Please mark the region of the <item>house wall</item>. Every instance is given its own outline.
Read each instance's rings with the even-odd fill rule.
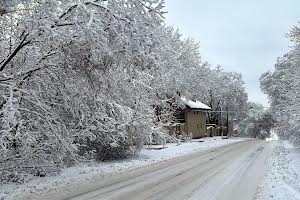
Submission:
[[[193,136],[193,138],[198,138],[205,137],[206,135],[206,113],[205,111],[195,110],[186,110],[185,113],[186,129],[186,133],[190,133],[191,132]]]

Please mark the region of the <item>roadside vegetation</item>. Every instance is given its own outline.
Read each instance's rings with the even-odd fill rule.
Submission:
[[[267,72],[261,76],[261,88],[264,93],[268,95],[270,103],[270,110],[276,121],[275,129],[278,134],[280,138],[288,140],[296,144],[300,145],[300,116],[299,114],[300,108],[299,104],[300,100],[300,91],[299,93],[300,84],[299,80],[300,74],[300,30],[299,26],[293,27],[288,35],[292,44],[291,48],[285,55],[278,59],[274,70]]]
[[[195,96],[215,110],[225,109],[231,111],[230,118],[236,124],[247,123],[249,106],[247,102],[247,96],[241,74],[234,72],[226,72],[220,67],[213,67],[202,59],[199,50],[199,44],[191,38],[183,38],[179,31],[165,25],[163,16],[165,12],[164,0],[124,0],[116,1],[94,0],[25,0],[2,0],[0,4],[0,183],[14,182],[21,183],[35,176],[47,176],[57,173],[60,169],[93,160],[99,161],[122,158],[140,151],[144,143],[155,135],[157,141],[164,141],[168,135],[163,127],[174,121],[174,115],[180,95],[190,98]],[[210,115],[212,121],[219,116]]]

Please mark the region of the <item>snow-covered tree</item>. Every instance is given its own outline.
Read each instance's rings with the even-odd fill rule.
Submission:
[[[16,1],[10,5],[11,9],[2,9],[0,20],[1,27],[0,44],[1,48],[0,63],[0,116],[1,120],[0,139],[1,155],[0,166],[2,173],[0,179],[5,181],[13,174],[24,172],[38,174],[48,172],[77,161],[80,155],[85,158],[108,159],[122,157],[132,152],[139,150],[149,132],[157,131],[154,105],[154,92],[151,86],[153,80],[152,75],[159,66],[156,62],[158,49],[157,45],[159,37],[155,33],[162,28],[163,1],[149,0],[113,1],[91,1],[86,0],[78,1],[67,0],[55,1],[44,0],[40,1],[31,0],[26,2]]]
[[[251,102],[250,102],[248,103],[247,104],[246,116],[238,125],[238,135],[245,137],[263,138],[268,137],[269,137],[274,126],[275,121],[269,109],[265,109],[263,105]]]
[[[214,68],[208,71],[205,76],[207,78],[205,87],[201,88],[203,89],[197,93],[202,96],[203,101],[209,105],[213,109],[211,110],[216,112],[209,113],[209,123],[221,124],[221,121],[225,122],[228,119],[225,119],[228,111],[229,118],[228,121],[232,124],[234,119],[236,124],[237,123],[244,119],[247,108],[247,104],[248,96],[245,90],[244,82],[241,74],[234,72],[227,72],[223,70],[219,65],[217,68]],[[222,111],[226,113],[222,116],[225,118],[221,120],[220,112]]]
[[[300,143],[300,131],[299,127],[300,117],[299,113],[300,109],[299,105],[300,95],[299,91],[300,85],[299,86],[300,68],[300,34],[299,27],[294,27],[290,32],[289,36],[294,45],[291,47],[290,51],[280,58],[278,58],[274,71],[270,71],[262,75],[260,80],[261,82],[261,88],[264,93],[268,95],[271,107],[271,113],[275,116],[276,122],[276,131],[279,136],[283,139],[288,139],[293,142]]]

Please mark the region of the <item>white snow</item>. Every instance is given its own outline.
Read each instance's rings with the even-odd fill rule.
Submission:
[[[176,144],[167,144],[166,148],[162,149],[162,146],[153,144],[151,149],[144,149],[139,156],[138,156],[120,161],[96,163],[84,164],[79,164],[75,167],[66,168],[59,175],[52,177],[38,178],[28,183],[21,185],[16,185],[12,184],[8,185],[2,185],[0,189],[0,200],[23,199],[31,199],[33,195],[36,199],[43,194],[59,192],[67,190],[75,185],[83,185],[88,182],[95,181],[101,181],[101,179],[104,175],[108,175],[112,173],[119,173],[159,162],[177,157],[183,156],[198,151],[204,150],[237,142],[245,140],[240,138],[222,139],[219,137],[198,139],[188,143]]]
[[[183,102],[184,103],[188,106],[193,109],[198,109],[211,110],[211,108],[205,104],[199,101],[194,101],[186,99],[185,97],[181,97],[181,99]]]
[[[266,166],[267,172],[265,175],[264,180],[259,188],[257,195],[257,200],[270,200],[268,199],[277,200],[300,200],[300,153],[299,148],[296,148],[286,141],[274,141],[272,144],[272,151],[267,161],[267,165]]]

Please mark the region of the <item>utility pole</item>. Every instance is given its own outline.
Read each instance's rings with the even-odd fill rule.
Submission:
[[[227,113],[227,139],[229,136],[229,116],[228,107],[226,107]]]
[[[221,136],[223,140],[223,127],[222,114],[222,103],[220,100],[220,109],[221,113],[220,111],[221,121],[220,119],[221,125]]]

